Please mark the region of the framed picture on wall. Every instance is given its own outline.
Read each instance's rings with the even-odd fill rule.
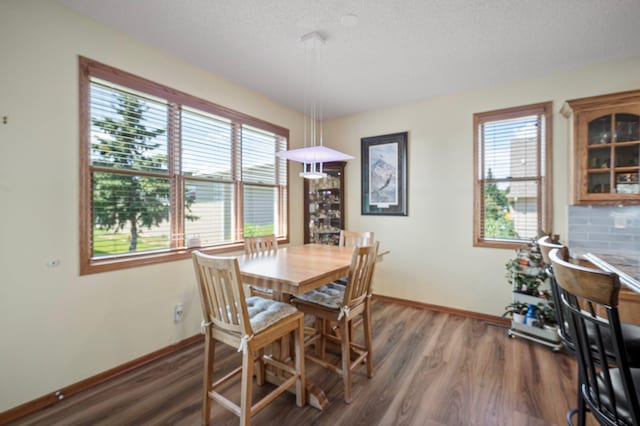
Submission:
[[[362,206],[361,211],[363,215],[392,215],[407,216],[407,148],[408,132],[361,138],[361,183],[362,187],[361,200]]]

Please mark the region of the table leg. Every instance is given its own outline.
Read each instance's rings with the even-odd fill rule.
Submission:
[[[329,402],[323,390],[314,384],[307,382],[306,391],[307,403],[313,407],[322,410],[327,409]],[[285,379],[280,375],[275,374],[275,372],[267,370],[266,375],[266,380],[275,385],[279,385],[283,383]],[[288,391],[295,394],[295,386],[291,386]]]
[[[307,403],[312,406],[320,410],[328,408],[329,402],[323,390],[317,386],[311,383],[307,379],[306,389]],[[281,343],[272,345],[272,356],[276,359],[282,362],[287,362],[291,357],[291,349],[290,345],[291,339],[288,335],[281,339]],[[266,375],[266,380],[275,385],[279,385],[283,383],[285,379],[283,370],[267,368]],[[290,295],[285,293],[273,292],[273,299],[285,303],[289,303]],[[295,394],[295,385],[288,389],[288,391]]]

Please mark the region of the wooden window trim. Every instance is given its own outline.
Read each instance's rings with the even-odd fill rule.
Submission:
[[[538,201],[541,206],[539,210],[542,216],[540,224],[544,231],[551,232],[552,228],[553,211],[552,204],[553,197],[552,184],[553,180],[552,171],[552,144],[553,126],[552,101],[478,113],[473,115],[473,178],[474,184],[473,219],[473,247],[479,247],[513,249],[521,248],[527,245],[523,242],[485,240],[482,234],[482,211],[483,207],[482,190],[483,180],[479,178],[480,171],[484,165],[480,163],[480,140],[479,127],[483,122],[516,118],[528,115],[539,115],[544,116],[545,120],[544,151],[544,174],[541,175],[540,164],[538,164],[538,177],[543,186],[543,190],[538,192]]]
[[[99,169],[90,165],[90,78],[94,77],[165,99],[170,109],[184,105],[231,120],[237,130],[244,124],[267,131],[287,140],[288,150],[289,133],[288,129],[190,95],[79,55],[79,121],[80,159],[79,182],[80,198],[79,202],[80,228],[80,275],[85,275],[190,258],[192,251],[196,249],[209,254],[227,253],[242,250],[244,244],[238,237],[233,243],[185,249],[183,240],[175,240],[174,235],[182,235],[184,229],[178,213],[177,203],[172,203],[170,225],[172,233],[170,249],[93,258],[91,237],[93,225],[92,214],[92,172]],[[174,143],[175,138],[170,138],[168,154],[170,158],[169,168],[166,174],[138,172],[135,173],[169,178],[171,183],[171,194],[174,200],[182,200],[184,180],[175,158],[179,151],[180,141]],[[283,228],[283,236],[277,239],[279,243],[289,243],[288,209],[289,203],[288,195],[289,175],[285,184],[270,185],[279,188],[279,194],[286,188],[287,198],[280,201],[286,206],[281,215],[287,218]],[[240,190],[235,193],[241,203],[236,204],[236,220],[242,222],[242,180],[234,173],[233,183]],[[168,132],[179,132],[179,123],[173,123],[169,119]],[[234,152],[233,161],[233,171],[237,170],[238,160]],[[108,170],[108,172],[127,173],[127,170]]]

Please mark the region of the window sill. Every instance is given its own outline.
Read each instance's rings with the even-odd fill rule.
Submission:
[[[81,266],[80,275],[87,275],[136,267],[156,264],[186,259],[191,257],[193,251],[198,250],[206,254],[213,255],[240,251],[244,249],[244,244],[240,242],[221,246],[211,246],[184,248],[159,252],[134,254],[130,255],[114,256],[106,258],[97,258],[81,259]],[[278,244],[284,244],[289,243],[289,238],[278,239]]]
[[[476,240],[473,244],[474,247],[494,248],[515,250],[527,247],[528,242],[520,241],[500,241]]]

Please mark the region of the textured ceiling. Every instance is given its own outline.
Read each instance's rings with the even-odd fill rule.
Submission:
[[[297,110],[303,110],[304,87],[303,46],[299,37],[317,29],[327,37],[324,53],[323,84],[325,119],[515,80],[520,80],[599,62],[640,55],[640,0],[214,0],[56,0],[61,4],[243,86],[250,88]],[[340,18],[348,12],[359,16],[359,23],[352,28],[341,25]]]

